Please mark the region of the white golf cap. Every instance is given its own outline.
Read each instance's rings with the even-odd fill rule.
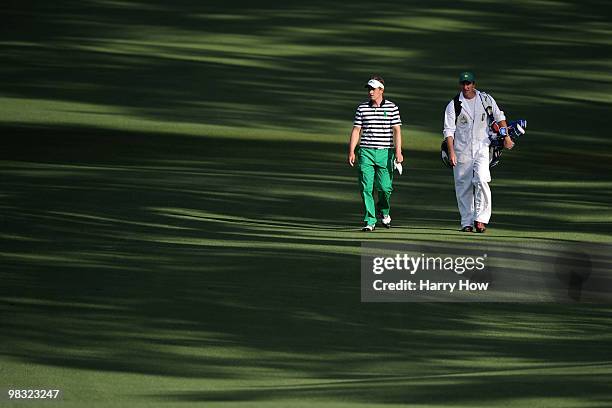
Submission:
[[[384,89],[384,85],[379,81],[375,79],[370,79],[367,83],[365,87],[380,88]]]

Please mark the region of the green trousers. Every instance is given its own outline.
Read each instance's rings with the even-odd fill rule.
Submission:
[[[390,211],[390,199],[392,191],[393,163],[395,157],[393,149],[381,149],[359,148],[359,181],[361,194],[365,208],[364,221],[369,225],[374,225],[377,221],[376,207],[373,195],[373,191],[375,187],[378,193],[378,209],[382,215],[388,215]]]

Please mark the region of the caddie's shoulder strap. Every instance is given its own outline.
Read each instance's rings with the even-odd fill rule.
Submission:
[[[480,91],[478,93],[482,104],[489,121],[489,125],[490,124],[494,122],[493,110],[491,100],[491,98],[487,93]],[[485,103],[486,100],[486,105]]]
[[[486,108],[492,105],[491,99],[491,96],[485,92],[481,91],[478,91],[479,96],[482,104],[483,104],[483,108],[488,109]],[[485,103],[486,101],[486,105]]]
[[[460,100],[459,101],[460,93],[458,93],[453,99],[454,108],[455,114],[455,125],[457,122],[457,120],[462,108],[462,104]]]

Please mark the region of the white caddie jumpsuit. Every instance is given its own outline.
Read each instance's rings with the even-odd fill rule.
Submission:
[[[490,95],[477,90],[473,105],[475,112],[471,111],[469,101],[465,99],[461,92],[459,99],[463,105],[458,117],[456,119],[453,100],[450,101],[445,110],[444,127],[444,137],[454,136],[454,148],[457,159],[457,165],[453,168],[456,196],[461,219],[461,227],[472,226],[477,221],[488,224],[491,216],[491,191],[488,183],[491,181],[489,166],[489,149],[490,141],[488,137],[489,124],[485,108],[491,106],[494,119],[498,122],[505,119],[504,112],[500,110],[496,102]]]

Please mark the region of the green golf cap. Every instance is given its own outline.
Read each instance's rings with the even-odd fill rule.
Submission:
[[[459,82],[475,82],[475,75],[471,72],[469,72],[465,71],[467,72],[462,72],[459,77]]]

